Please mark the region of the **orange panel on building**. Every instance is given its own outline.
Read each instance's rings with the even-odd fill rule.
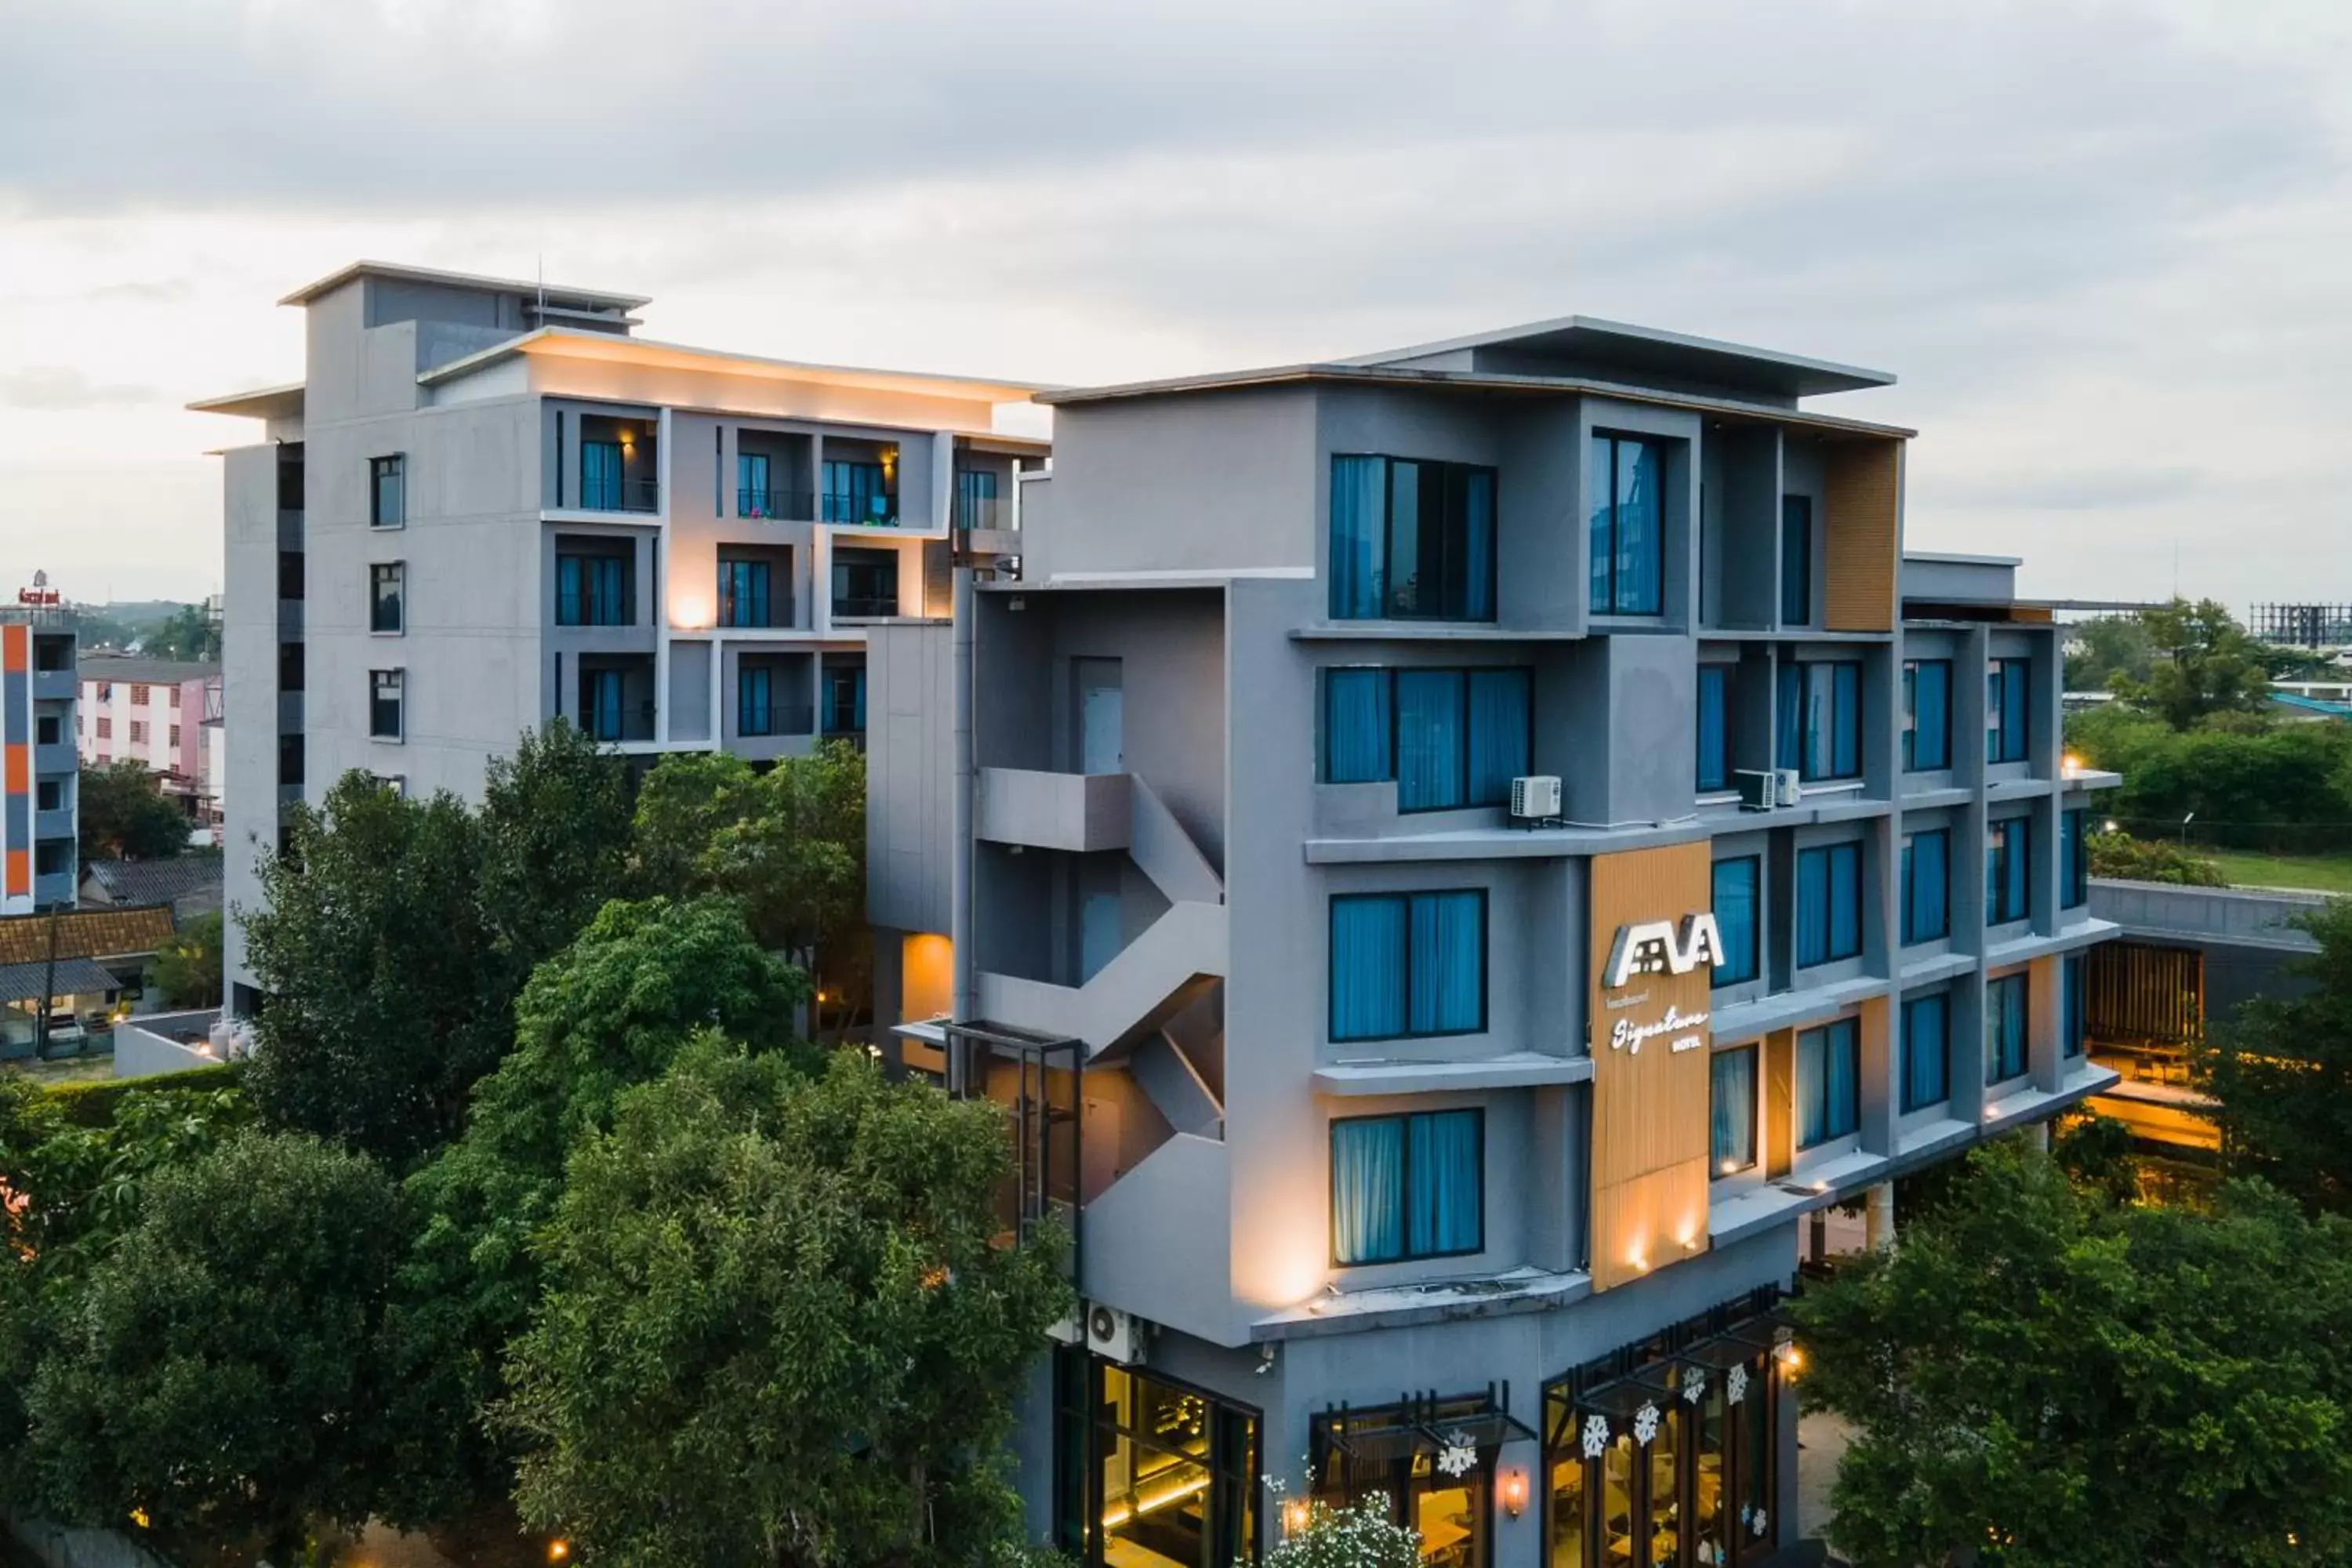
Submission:
[[[29,665],[29,629],[22,625],[0,626],[0,668],[9,672],[23,672]]]
[[[32,891],[29,851],[23,849],[11,849],[5,853],[5,893],[11,896],[28,894]]]
[[[29,752],[26,743],[19,742],[5,745],[5,794],[22,795],[29,792]]]

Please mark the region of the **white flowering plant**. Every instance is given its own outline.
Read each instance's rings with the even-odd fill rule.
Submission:
[[[1305,1523],[1289,1531],[1264,1558],[1264,1568],[1421,1568],[1420,1538],[1416,1531],[1392,1522],[1388,1517],[1386,1498],[1374,1496],[1349,1508],[1334,1509],[1319,1501],[1308,1502]]]

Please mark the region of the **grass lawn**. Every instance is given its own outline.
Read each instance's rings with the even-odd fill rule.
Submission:
[[[104,1053],[40,1062],[28,1059],[11,1061],[0,1067],[0,1071],[20,1073],[47,1086],[111,1080],[113,1074],[113,1061],[110,1050]]]
[[[2222,850],[2199,852],[2217,862],[2226,880],[2233,886],[2305,889],[2335,894],[2352,895],[2352,854],[2313,856],[2292,856]]]

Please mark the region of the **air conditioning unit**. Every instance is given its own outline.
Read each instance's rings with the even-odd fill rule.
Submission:
[[[1735,770],[1734,777],[1742,810],[1767,811],[1773,808],[1777,800],[1777,776],[1769,770]]]
[[[1094,1353],[1123,1364],[1131,1364],[1142,1358],[1145,1323],[1132,1314],[1097,1303],[1085,1307],[1087,1346]]]
[[[1080,1346],[1086,1343],[1085,1310],[1082,1306],[1076,1307],[1049,1326],[1046,1331],[1048,1337],[1059,1344]]]
[[[1800,770],[1789,768],[1776,769],[1776,804],[1784,807],[1794,805],[1801,800],[1802,792]]]
[[[1561,813],[1562,789],[1560,778],[1555,775],[1531,775],[1513,778],[1510,788],[1509,815],[1515,819],[1539,819],[1558,817]]]

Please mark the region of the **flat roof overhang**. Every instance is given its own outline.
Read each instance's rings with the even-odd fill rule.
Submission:
[[[572,359],[710,374],[725,374],[994,404],[1029,401],[1045,388],[1036,384],[772,359],[602,332],[549,327],[524,333],[422,373],[417,379],[424,385],[451,382],[517,355]]]

